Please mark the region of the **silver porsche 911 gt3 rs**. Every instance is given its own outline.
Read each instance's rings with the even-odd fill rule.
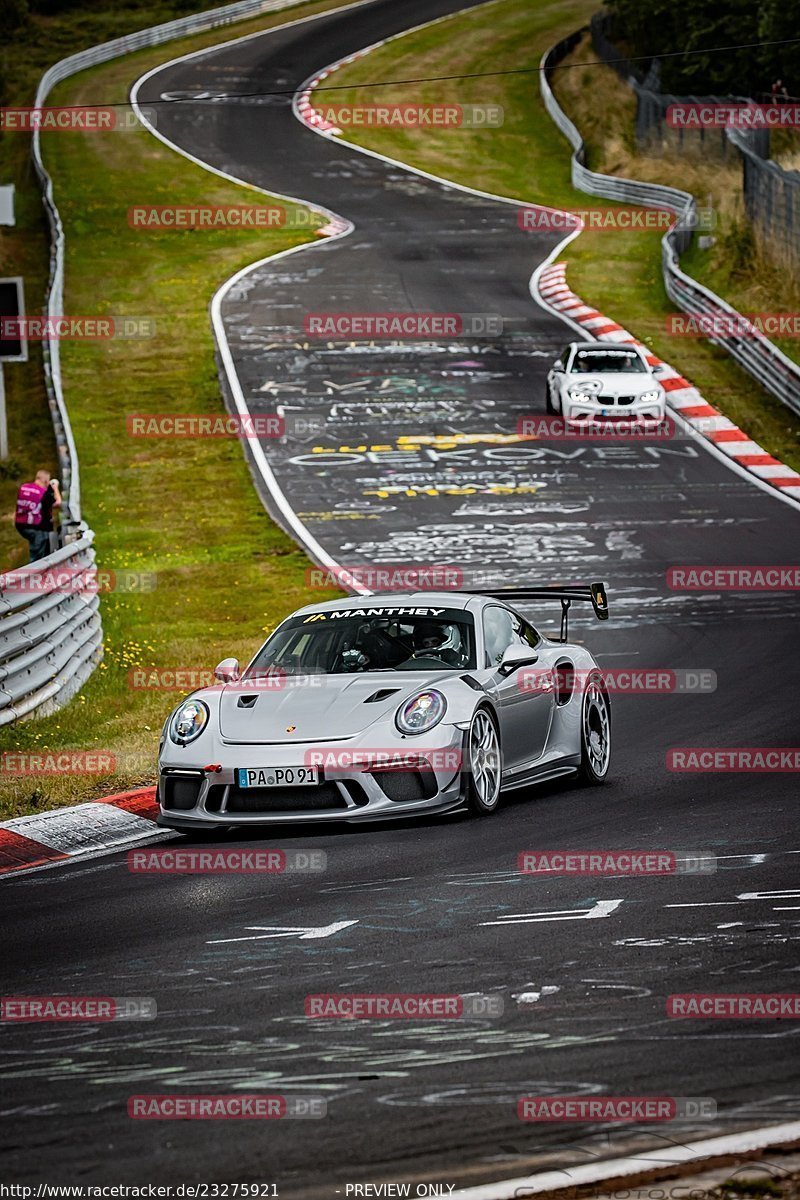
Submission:
[[[201,689],[179,704],[164,724],[159,751],[159,824],[185,830],[282,822],[386,819],[465,806],[478,816],[493,812],[503,791],[572,774],[588,785],[604,781],[610,760],[610,705],[599,667],[589,651],[567,640],[567,612],[573,602],[588,601],[599,619],[609,617],[605,585],[594,583],[586,586],[529,588],[488,594],[422,592],[355,597],[308,606],[283,621],[241,674],[236,659],[225,659],[216,670],[217,685]],[[515,603],[553,598],[562,605],[561,641],[545,637],[515,610]]]

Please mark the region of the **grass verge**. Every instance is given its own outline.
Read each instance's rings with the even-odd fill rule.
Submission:
[[[142,588],[102,597],[106,657],[77,698],[57,715],[0,732],[0,750],[39,752],[69,748],[104,751],[115,756],[116,769],[103,775],[18,775],[0,771],[0,818],[36,811],[154,781],[158,734],[164,718],[181,693],[134,687],[141,676],[173,669],[208,670],[227,653],[248,659],[269,629],[308,598],[305,555],[267,517],[257,497],[238,441],[230,439],[133,439],[125,433],[129,413],[222,413],[207,305],[214,290],[236,270],[257,259],[310,239],[292,229],[141,232],[127,227],[127,206],[144,198],[151,204],[263,202],[261,194],[229,184],[172,152],[142,129],[127,133],[51,133],[44,149],[66,233],[66,312],[156,316],[156,335],[150,339],[62,344],[64,386],[81,464],[83,513],[95,532],[99,566],[105,571],[142,573]],[[55,103],[124,102],[131,82],[150,67],[176,55],[287,20],[286,12],[136,54],[83,73],[59,87]],[[336,2],[299,6],[291,16],[337,7]]]
[[[78,6],[67,7],[56,13],[26,13],[18,27],[4,31],[0,48],[0,105],[32,106],[40,76],[56,61],[84,48],[200,10],[216,7],[220,0],[86,0]],[[15,494],[21,479],[30,479],[41,465],[57,474],[58,460],[43,379],[41,345],[30,342],[28,363],[7,365],[4,372],[7,397],[10,459],[0,464],[0,564],[8,570],[27,562],[27,546],[13,528]],[[30,162],[30,136],[0,129],[0,182],[15,184],[15,226],[0,228],[0,274],[23,276],[27,313],[36,315],[43,309],[49,262],[49,234],[37,181]],[[221,40],[225,30],[208,36]]]

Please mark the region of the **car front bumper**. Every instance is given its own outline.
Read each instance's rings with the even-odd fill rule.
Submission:
[[[267,788],[239,788],[236,771],[241,768],[300,767],[308,765],[307,753],[311,744],[226,746],[211,771],[167,744],[160,757],[158,795],[160,810],[158,825],[178,829],[270,825],[285,823],[385,820],[447,810],[462,802],[462,756],[464,733],[458,726],[438,725],[425,739],[424,745],[410,739],[391,748],[407,756],[409,761],[398,768],[386,747],[370,747],[361,739],[350,747],[337,741],[333,766],[324,758],[317,785]],[[325,754],[325,743],[315,742],[312,749]]]
[[[666,419],[666,403],[664,398],[657,401],[635,401],[626,405],[603,404],[602,399],[579,401],[567,396],[563,401],[564,417],[566,421],[579,424],[594,421],[599,421],[619,423],[660,422]]]

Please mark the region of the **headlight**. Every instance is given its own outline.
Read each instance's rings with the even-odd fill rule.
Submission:
[[[442,718],[446,710],[446,700],[440,692],[433,690],[428,690],[420,693],[404,703],[398,710],[395,718],[397,727],[400,732],[406,734],[418,734],[427,732],[435,726]]]
[[[169,721],[169,732],[171,740],[180,745],[194,740],[204,730],[209,718],[209,710],[206,704],[202,701],[194,699],[186,699],[175,711]]]
[[[662,393],[658,390],[651,390],[641,393],[637,398],[638,401],[648,403],[653,403],[659,401],[661,398]]]

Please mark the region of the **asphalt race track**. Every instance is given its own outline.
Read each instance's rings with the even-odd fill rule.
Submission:
[[[797,1025],[782,1021],[671,1020],[664,1009],[669,993],[796,991],[799,898],[796,776],[789,774],[677,774],[666,769],[667,750],[683,746],[788,747],[795,745],[800,642],[792,593],[678,593],[665,585],[670,565],[788,564],[798,560],[800,515],[682,436],[653,443],[493,442],[489,435],[514,434],[519,416],[543,414],[545,370],[572,333],[531,302],[528,277],[558,239],[519,232],[514,208],[434,183],[320,137],[298,123],[286,101],[160,102],[164,94],[289,91],[328,63],[390,34],[466,5],[438,0],[382,0],[163,67],[142,86],[140,103],[158,105],[158,132],[197,158],[263,188],[322,204],[354,223],[354,233],[254,269],[229,294],[221,310],[241,384],[253,413],[323,414],[324,434],[262,443],[278,483],[313,539],[341,564],[438,564],[493,571],[501,582],[606,579],[612,610],[608,624],[573,623],[607,666],[690,668],[717,672],[713,693],[614,697],[615,744],[610,783],[587,792],[565,783],[511,798],[483,824],[459,814],[408,824],[293,829],[224,837],[223,844],[325,850],[328,868],[322,876],[140,876],[129,873],[124,854],[4,882],[6,994],[153,996],[158,1020],[98,1026],[25,1025],[2,1029],[4,1178],[110,1182],[265,1181],[285,1196],[334,1197],[349,1182],[413,1181],[467,1185],[797,1118]],[[505,333],[451,344],[311,345],[303,330],[307,313],[397,311],[501,314]],[[525,1124],[515,1114],[520,1095],[552,1093],[706,1097],[716,1101],[718,1116],[654,1126]],[[137,1123],[125,1113],[130,1095],[170,1092],[267,1092],[327,1099],[326,1120]],[[519,851],[536,848],[695,850],[719,856],[715,873],[643,878],[531,878],[515,870]],[[306,994],[341,992],[500,994],[503,1017],[442,1022],[309,1020],[303,1013]]]

